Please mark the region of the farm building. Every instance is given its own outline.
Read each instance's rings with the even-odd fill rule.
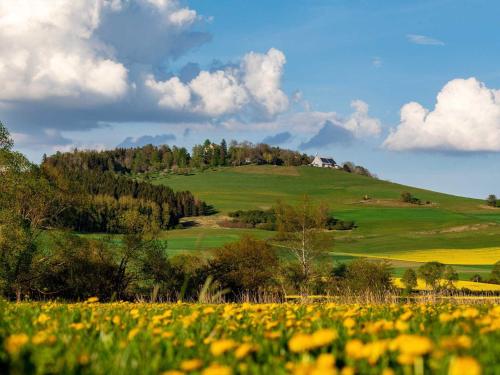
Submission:
[[[336,168],[338,167],[336,162],[332,158],[328,158],[317,156],[316,156],[312,162],[311,165],[315,167],[328,168]]]

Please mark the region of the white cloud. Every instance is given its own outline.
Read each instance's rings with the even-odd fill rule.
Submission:
[[[274,115],[287,109],[288,105],[288,98],[280,88],[282,74],[284,65],[286,61],[285,55],[280,51],[272,47],[266,54],[262,54],[251,52],[244,57],[242,65],[242,69],[244,72],[244,84],[257,103],[262,104],[270,115]]]
[[[272,48],[265,54],[251,52],[243,57],[242,62],[238,68],[228,68],[212,72],[202,71],[188,83],[183,84],[176,76],[165,81],[155,81],[151,76],[146,79],[146,87],[150,88],[158,100],[158,106],[168,108],[179,109],[185,109],[192,112],[208,116],[217,116],[233,114],[243,109],[248,105],[253,105],[261,108],[266,115],[273,116],[284,111],[288,108],[288,97],[280,88],[280,84],[285,58],[281,51]],[[184,101],[179,106],[177,99],[180,95],[183,99],[191,98],[190,102]]]
[[[368,115],[369,107],[367,103],[363,101],[358,99],[351,102],[351,107],[355,110],[344,123],[345,128],[353,133],[357,137],[371,136],[375,136],[379,134],[381,130],[381,124],[379,120]]]
[[[191,93],[188,87],[181,82],[178,77],[174,77],[166,81],[155,82],[153,75],[150,75],[146,78],[145,85],[159,95],[158,105],[167,108],[175,110],[182,110],[190,104],[191,98]]]
[[[393,150],[429,150],[470,152],[491,151],[500,151],[500,90],[490,89],[475,78],[455,79],[447,83],[437,95],[437,101],[434,109],[430,111],[418,103],[412,102],[405,105],[401,108],[401,120],[397,128],[392,130],[384,143],[384,147]]]
[[[96,95],[102,98],[115,99],[123,95],[127,89],[127,70],[121,63],[114,60],[103,45],[92,39],[93,33],[99,25],[103,8],[116,9],[116,3],[102,0],[61,0],[45,1],[11,0],[0,3],[0,81],[2,85],[0,92],[0,100],[17,100],[42,99],[48,97],[62,97],[79,98],[85,94]]]
[[[407,38],[411,43],[422,45],[427,45],[442,46],[446,44],[443,41],[430,37],[422,35],[414,34],[409,34],[408,33]]]

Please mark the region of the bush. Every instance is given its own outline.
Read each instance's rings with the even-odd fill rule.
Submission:
[[[404,273],[401,280],[404,285],[407,292],[411,292],[417,285],[418,281],[416,272],[411,268],[408,268]]]
[[[347,265],[347,271],[344,278],[340,283],[342,289],[349,294],[358,295],[366,293],[383,294],[393,289],[391,272],[391,268],[389,263],[385,261],[371,261],[364,259],[356,259]]]
[[[421,205],[421,200],[418,198],[414,196],[409,192],[405,192],[401,193],[401,201],[402,201],[406,203]]]
[[[228,244],[221,248],[214,251],[212,257],[209,261],[208,272],[220,283],[223,288],[229,288],[235,297],[239,294],[247,292],[253,294],[268,290],[277,284],[275,277],[277,273],[279,263],[276,251],[267,242],[255,239],[247,236],[242,238],[237,242]]]
[[[428,262],[423,265],[419,267],[418,272],[420,276],[426,283],[426,285],[431,287],[435,289],[439,286],[439,282],[442,278],[445,270],[445,265],[439,262]]]

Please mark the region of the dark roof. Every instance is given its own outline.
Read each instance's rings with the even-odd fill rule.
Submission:
[[[333,159],[329,158],[320,158],[323,163],[331,164],[335,164],[335,161]]]

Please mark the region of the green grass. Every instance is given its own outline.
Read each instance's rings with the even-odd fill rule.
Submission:
[[[305,193],[314,201],[328,204],[334,215],[341,219],[356,221],[358,228],[350,232],[337,232],[332,237],[332,250],[345,253],[377,255],[381,254],[438,249],[468,249],[497,247],[500,242],[500,210],[488,209],[481,200],[454,196],[410,187],[335,170],[330,170],[307,167],[246,166],[233,168],[222,168],[195,173],[191,175],[151,175],[151,181],[156,184],[166,184],[176,190],[189,190],[213,206],[222,215],[234,210],[243,209],[269,208],[279,200],[296,204]],[[195,228],[184,231],[169,231],[170,246],[177,251],[209,248],[212,242],[225,243],[240,235],[239,230],[221,230],[210,228]],[[424,202],[428,201],[432,204],[420,206],[400,203],[400,193],[407,190]],[[367,202],[362,201],[366,194],[372,199]],[[261,237],[267,235],[253,231]],[[213,240],[206,239],[215,236]]]

